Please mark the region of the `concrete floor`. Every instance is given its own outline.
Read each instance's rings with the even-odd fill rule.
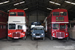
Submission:
[[[6,39],[0,40],[0,50],[75,50],[75,41],[69,40],[70,41],[62,40],[54,40],[52,41],[47,38],[45,38],[47,39],[43,41],[42,39],[38,40],[40,39],[37,39],[33,41],[29,38],[31,37],[28,37],[27,40],[25,40],[19,39],[21,40],[8,41]]]

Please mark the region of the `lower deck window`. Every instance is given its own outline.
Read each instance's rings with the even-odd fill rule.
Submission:
[[[16,25],[14,24],[9,24],[9,29],[16,29]]]
[[[20,25],[18,25],[18,29],[22,29],[22,26]]]
[[[60,29],[65,29],[66,27],[66,25],[60,25]]]
[[[61,29],[61,30],[66,28],[66,24],[63,25],[59,24],[53,24],[52,27],[54,29]]]
[[[53,29],[59,29],[59,24],[54,24],[52,25]]]

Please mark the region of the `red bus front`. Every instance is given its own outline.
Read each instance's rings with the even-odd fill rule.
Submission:
[[[68,26],[67,26],[69,22],[68,21],[68,15],[67,10],[63,9],[56,9],[52,10],[52,11],[49,17],[47,19],[49,20],[47,21],[48,23],[47,27],[48,25],[48,36],[49,34],[51,39],[56,38],[60,39],[67,38],[67,40],[69,35],[67,30],[68,28]]]
[[[68,33],[67,28],[67,24],[63,23],[52,23],[51,36],[55,38],[61,39],[66,38],[69,36]]]
[[[8,24],[8,40],[10,40],[12,38],[17,39],[21,38],[26,39],[26,29],[27,31],[26,22],[26,18],[24,10],[14,9],[13,9],[9,11],[9,15]]]

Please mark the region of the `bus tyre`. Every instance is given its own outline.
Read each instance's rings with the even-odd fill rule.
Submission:
[[[26,36],[25,37],[24,35],[23,40],[26,40]]]
[[[51,35],[50,39],[53,40],[53,37]]]
[[[67,37],[66,40],[69,40],[69,37]]]
[[[10,41],[12,39],[9,37],[6,38]]]
[[[32,37],[32,40],[34,40],[34,37]]]

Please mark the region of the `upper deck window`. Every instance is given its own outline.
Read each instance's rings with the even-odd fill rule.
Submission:
[[[16,12],[10,12],[10,16],[16,16]]]
[[[59,16],[59,12],[53,12],[53,16]]]
[[[67,12],[60,12],[61,17],[62,16],[66,16],[67,14]]]
[[[24,16],[24,12],[18,12],[18,16]]]

